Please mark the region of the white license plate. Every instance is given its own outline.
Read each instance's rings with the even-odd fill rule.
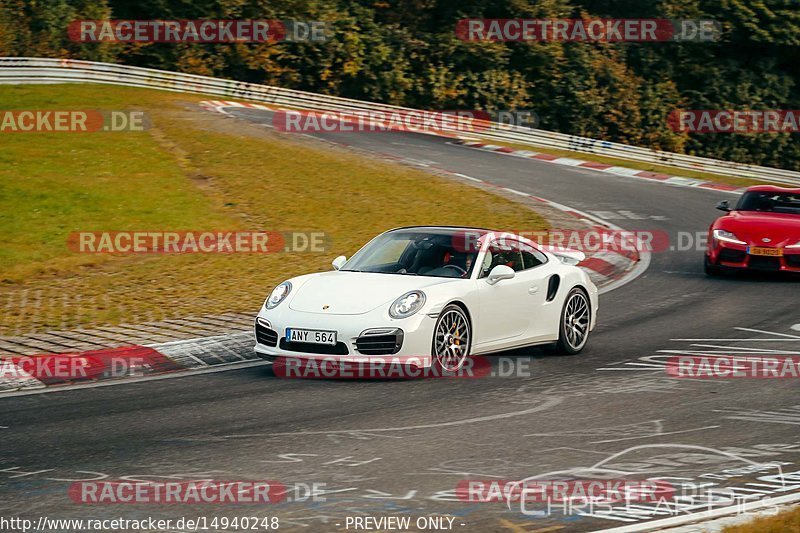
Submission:
[[[287,328],[285,334],[285,338],[287,342],[297,342],[317,344],[336,345],[337,341],[337,333],[333,331],[312,330],[304,329]]]

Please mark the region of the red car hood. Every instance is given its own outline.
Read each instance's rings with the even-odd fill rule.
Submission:
[[[732,211],[727,215],[719,218],[715,224],[713,229],[723,229],[733,233],[740,239],[757,246],[784,246],[794,244],[800,241],[800,215],[776,213],[769,213],[750,211]],[[771,242],[763,242],[766,237]]]

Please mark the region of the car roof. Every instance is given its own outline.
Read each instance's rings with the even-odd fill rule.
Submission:
[[[753,186],[747,188],[745,192],[769,192],[791,194],[800,194],[800,188],[789,188],[772,185],[759,185]]]
[[[389,230],[387,232],[401,231],[406,230],[443,230],[448,233],[458,231],[478,231],[484,233],[488,233],[494,231],[486,228],[463,226],[406,226],[404,227],[400,227]]]

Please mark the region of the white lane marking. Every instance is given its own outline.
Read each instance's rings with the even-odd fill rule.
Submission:
[[[653,420],[647,422],[622,426],[591,428],[583,430],[548,433],[543,433],[525,434],[524,437],[563,437],[582,436],[590,438],[597,438],[623,432],[628,428],[635,430],[639,433],[634,435],[590,442],[590,444],[595,444],[615,442],[627,440],[642,439],[700,431],[719,428],[719,425],[715,425],[683,430],[665,432],[662,420]]]
[[[577,166],[582,164],[587,161],[574,159],[572,158],[563,157],[552,160],[552,163],[569,166]]]
[[[634,366],[638,366],[650,368],[653,368],[653,365],[650,363],[644,363],[634,362],[630,362],[629,365]]]
[[[800,336],[792,335],[787,334],[756,329],[747,328],[741,327],[735,327],[735,329],[748,332],[761,333],[765,334],[783,337],[787,337],[800,340]]]
[[[672,354],[682,356],[697,356],[711,358],[721,357],[722,359],[726,359],[732,356],[737,357],[747,357],[759,355],[771,356],[794,355],[800,355],[800,351],[768,350],[762,350],[754,349],[752,350],[744,350],[740,351],[734,350],[713,351],[695,350],[660,350],[656,353]]]
[[[238,362],[221,364],[201,369],[193,369],[166,374],[127,379],[103,381],[91,383],[31,390],[0,393],[0,400],[11,397],[25,396],[30,395],[72,391],[78,389],[86,389],[130,384],[151,381],[189,377],[204,374],[208,374],[260,366],[268,365],[273,363],[266,361],[247,361],[245,362]]]
[[[664,368],[657,368],[653,367],[649,368],[638,368],[622,367],[617,368],[600,368],[596,370],[601,371],[646,371],[655,372],[657,371],[662,372]],[[632,364],[634,363],[629,363]]]
[[[641,173],[641,170],[624,167],[615,166],[605,169],[605,172],[619,175],[623,176],[634,177],[639,177],[635,175]]]
[[[781,354],[795,354],[800,352],[774,349],[750,347],[736,346],[737,347],[718,345],[693,343],[689,346],[700,348],[712,348],[718,350],[706,351],[691,351],[669,350],[659,350],[659,353],[704,353],[715,354],[738,353],[758,353]]]
[[[703,190],[717,194],[724,193],[736,195],[740,195],[744,189],[729,190],[703,186],[708,184],[719,185],[719,183],[710,181],[702,181],[690,178],[686,178],[678,176],[671,176],[667,179],[663,180],[656,180],[646,176],[639,176],[642,170],[625,167],[614,166],[606,168],[597,168],[589,166],[583,166],[579,169],[593,171],[610,174],[614,174],[623,177],[631,178],[654,184],[663,184],[697,190]],[[456,146],[460,146],[466,148],[487,151],[501,155],[516,157],[521,157],[531,161],[531,157],[519,155],[519,151],[511,152],[498,152],[495,145],[486,145],[482,147],[477,147],[461,143],[448,143]],[[560,163],[559,159],[553,160],[533,159],[547,163]],[[590,161],[581,161],[581,163],[590,163]],[[473,139],[462,138],[462,140],[471,140]],[[473,142],[480,142],[478,139]],[[565,166],[574,166],[569,164]],[[569,160],[572,158],[565,158]]]
[[[735,409],[731,408],[727,409],[714,410],[714,412],[723,413],[727,415],[723,417],[727,419],[750,421],[753,422],[782,424],[795,425],[800,425],[800,414],[797,413],[799,407],[796,406],[788,408],[783,408],[776,411],[761,411],[750,409]]]
[[[472,181],[481,183],[484,181],[461,173],[452,173],[455,175]]]
[[[651,252],[640,252],[640,261],[636,263],[636,266],[620,280],[615,281],[599,290],[599,294],[603,294],[617,289],[627,284],[641,276],[649,268],[651,261]]]
[[[795,337],[786,339],[782,338],[778,339],[758,339],[736,338],[722,338],[700,339],[669,339],[673,341],[692,342],[697,341],[726,342],[797,342],[800,338],[800,337]]]
[[[541,405],[530,409],[497,414],[458,420],[440,423],[384,428],[332,430],[298,431],[294,432],[226,435],[217,438],[229,439],[242,438],[305,435],[360,433],[369,433],[403,431],[422,429],[434,429],[451,426],[455,426],[503,419],[526,415],[542,411],[555,406],[563,402],[563,398],[554,397],[547,400]]]
[[[631,440],[648,438],[687,433],[719,428],[722,426],[716,425],[711,426],[708,426],[685,430],[676,431],[659,433],[648,435],[636,436],[605,440],[595,441],[589,443],[591,444],[596,444],[616,442],[627,440]]]
[[[780,353],[782,350],[777,350],[761,348],[740,346],[734,347],[730,346],[711,344],[707,344],[693,343],[689,345],[691,346],[701,348],[712,348],[727,351],[731,350],[735,351],[739,351],[772,352],[776,352]],[[659,351],[669,352],[669,350],[661,350]],[[723,353],[721,352],[707,352],[710,353]]]
[[[529,195],[529,194],[514,189],[503,187],[502,190],[507,191],[507,192],[526,197],[530,196]]]
[[[734,327],[736,331],[773,336],[768,338],[736,338],[714,339],[669,339],[673,341],[690,342],[687,347],[682,349],[675,348],[657,350],[655,355],[637,358],[639,362],[629,360],[616,363],[596,370],[607,371],[642,370],[648,366],[641,362],[652,362],[654,370],[659,369],[664,370],[669,364],[669,360],[678,357],[688,357],[693,356],[711,359],[730,358],[765,357],[779,359],[800,355],[800,351],[797,346],[789,346],[784,344],[774,345],[765,345],[764,342],[787,342],[800,345],[800,337],[758,329],[741,327]]]
[[[696,187],[707,182],[691,178],[686,178],[677,176],[673,176],[663,181],[663,183],[674,185],[686,186],[691,187]]]
[[[613,252],[603,251],[592,254],[592,258],[600,259],[604,261],[612,264],[615,266],[623,268],[623,269],[629,267],[634,261],[623,255]]]

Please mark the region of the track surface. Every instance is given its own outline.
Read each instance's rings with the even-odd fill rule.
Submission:
[[[346,516],[425,516],[456,516],[452,528],[461,531],[589,531],[670,516],[645,512],[638,518],[599,511],[588,516],[553,508],[549,516],[529,516],[498,503],[461,503],[452,494],[459,480],[466,478],[517,479],[571,469],[576,477],[598,478],[602,472],[573,470],[599,464],[619,471],[612,478],[664,477],[742,487],[758,477],[778,473],[775,466],[729,478],[708,476],[756,462],[781,461],[783,473],[800,471],[800,405],[796,380],[677,380],[650,359],[662,350],[696,349],[729,353],[742,347],[800,353],[797,282],[754,277],[707,279],[702,272],[702,251],[655,252],[649,270],[633,282],[602,296],[599,323],[584,354],[573,357],[547,356],[534,349],[509,355],[530,364],[530,376],[393,382],[288,381],[275,378],[268,366],[169,380],[1,399],[0,515],[50,518],[225,516],[280,516],[283,530],[344,531]],[[431,136],[386,133],[326,135],[328,140],[461,173],[598,214],[630,230],[664,230],[674,238],[678,232],[704,232],[717,213],[712,207],[729,194],[680,188],[468,149]],[[195,477],[200,473],[215,479],[276,479],[286,483],[325,483],[327,502],[293,502],[275,506],[78,506],[67,498],[68,480],[97,477],[146,479]],[[233,110],[243,120],[269,124],[269,114],[252,110]],[[761,480],[748,494],[778,492],[777,485]],[[795,475],[792,489],[800,492],[800,476]],[[261,300],[258,294],[253,297],[254,312]]]

